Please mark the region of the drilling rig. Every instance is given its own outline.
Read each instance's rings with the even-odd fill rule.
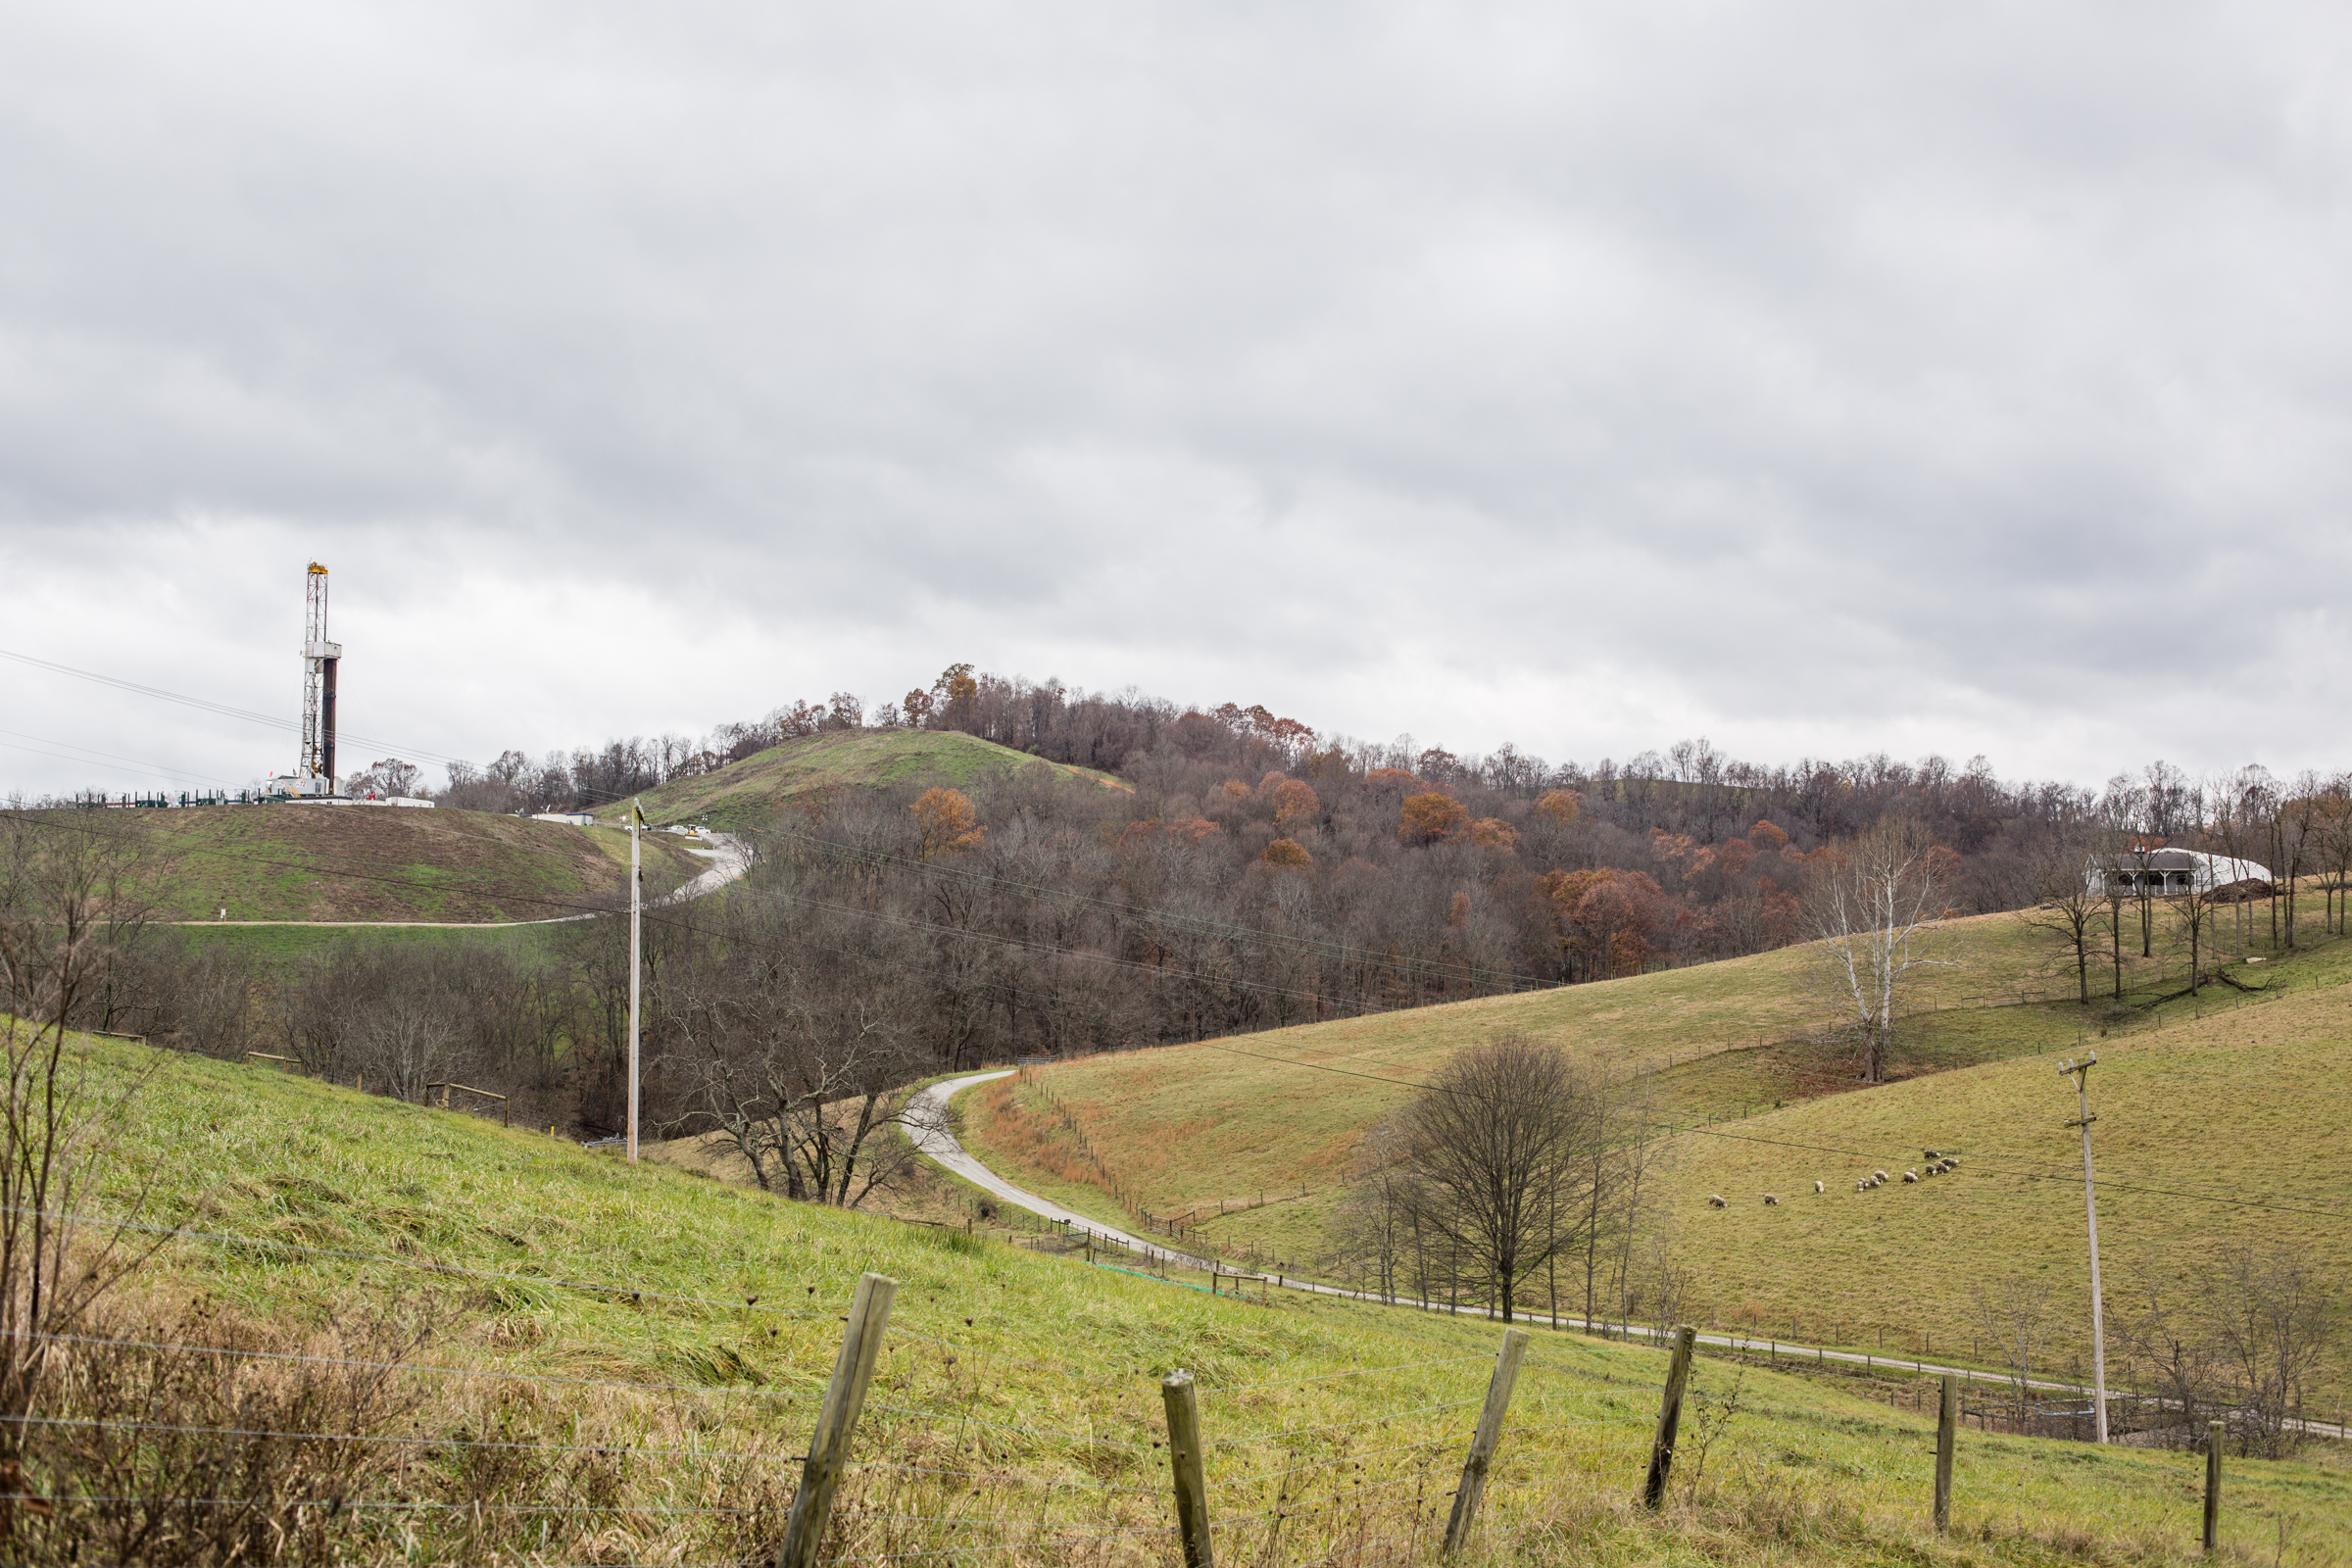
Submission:
[[[328,568],[315,561],[308,566],[306,600],[306,629],[302,654],[304,668],[304,701],[301,755],[295,778],[286,782],[287,794],[332,797],[336,770],[336,697],[340,645],[327,640]]]

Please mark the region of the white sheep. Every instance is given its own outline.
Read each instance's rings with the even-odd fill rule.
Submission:
[[[1728,1207],[1728,1200],[1719,1195],[1710,1195],[1707,1200],[1710,1206],[1720,1209]]]
[[[1817,1196],[1826,1193],[1826,1184],[1820,1180],[1816,1180],[1814,1184],[1814,1190]]]
[[[1889,1179],[1888,1173],[1885,1169],[1874,1170],[1872,1179],[1878,1183],[1884,1183]]]
[[[1917,1183],[1921,1179],[1916,1170],[1905,1170],[1902,1180],[1907,1184]]]

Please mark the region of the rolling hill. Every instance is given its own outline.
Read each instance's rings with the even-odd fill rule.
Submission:
[[[1005,1174],[1081,1210],[1116,1217],[1109,1183],[1149,1211],[1203,1215],[1200,1235],[1312,1270],[1363,1132],[1453,1051],[1510,1029],[1556,1041],[1612,1077],[1647,1089],[1671,1133],[1667,1215],[1712,1323],[1828,1344],[1967,1353],[1975,1287],[2018,1270],[2045,1280],[2068,1322],[2086,1317],[2081,1172],[2071,1087],[2055,1073],[2060,1056],[2099,1050],[2092,1080],[2111,1298],[2132,1260],[2198,1261],[2235,1239],[2284,1245],[2352,1270],[2352,1169],[2335,1146],[2347,1102],[2338,1076],[2352,1015],[2352,944],[2316,937],[2298,954],[2240,953],[2199,999],[2158,1000],[2181,988],[2183,958],[2160,943],[2153,958],[2128,960],[2126,1004],[2072,1002],[2072,973],[2012,915],[1958,922],[1971,963],[1931,979],[1897,1055],[1897,1082],[1866,1089],[1854,1081],[1847,1048],[1807,1038],[1816,1011],[1801,948],[1700,967],[1039,1067],[967,1097],[968,1144]],[[1855,1194],[1857,1175],[1919,1166],[1927,1147],[1963,1155],[1959,1174]]]
[[[225,905],[229,921],[487,922],[554,918],[627,897],[627,834],[476,811],[282,805],[266,807],[215,807],[109,814],[139,845],[141,890],[162,920],[211,921]],[[651,887],[672,886],[707,867],[671,835],[654,834],[643,840]]]
[[[786,742],[703,776],[677,779],[644,793],[641,798],[648,819],[659,824],[697,822],[721,829],[760,825],[789,801],[828,791],[864,787],[961,787],[1034,770],[1105,789],[1128,789],[1111,775],[1067,764],[1054,763],[954,730],[863,729],[831,732]],[[617,816],[618,805],[599,808],[602,816]]]
[[[1276,1292],[1266,1305],[924,1227],[795,1203],[484,1122],[263,1070],[86,1041],[96,1085],[135,1089],[85,1234],[135,1211],[155,1253],[75,1348],[24,1474],[56,1501],[54,1517],[21,1525],[15,1560],[52,1561],[84,1525],[80,1560],[156,1560],[157,1547],[119,1544],[148,1492],[254,1499],[244,1559],[737,1562],[770,1559],[853,1285],[869,1268],[899,1279],[897,1305],[836,1513],[838,1560],[969,1553],[988,1562],[1147,1564],[1169,1554],[1158,1378],[1181,1364],[1199,1379],[1221,1557],[1274,1564],[1429,1562],[1496,1340],[1494,1325]],[[1925,1529],[1930,1421],[1800,1376],[1702,1362],[1682,1486],[1663,1514],[1634,1504],[1665,1357],[1656,1351],[1545,1332],[1532,1347],[1468,1564],[1557,1560],[1636,1565],[2154,1563],[2194,1549],[2196,1458],[1963,1433],[1954,1535],[1939,1542]],[[2226,1542],[2320,1563],[2352,1534],[2352,1478],[2331,1463],[2231,1461]],[[207,1508],[160,1509],[175,1544],[201,1537]],[[102,1439],[115,1419],[135,1423],[119,1446]]]

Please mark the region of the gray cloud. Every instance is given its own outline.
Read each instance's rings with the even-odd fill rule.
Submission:
[[[2313,716],[2337,704],[2347,451],[2347,24],[2319,6],[1993,7],[1928,18],[1864,6],[1172,8],[883,6],[839,15],[722,7],[88,7],[0,23],[0,559],[15,614],[5,645],[290,710],[302,562],[333,564],[355,727],[461,756],[707,724],[845,685],[880,701],[955,660],[1193,700],[1254,699],[1331,728],[1596,758],[1701,732],[1750,757],[1984,750],[2006,771],[2095,777],[2159,753],[2195,766],[2340,762]],[[25,677],[5,727],[217,772],[252,773],[253,739]],[[11,751],[5,775],[38,790],[97,780],[81,766]]]

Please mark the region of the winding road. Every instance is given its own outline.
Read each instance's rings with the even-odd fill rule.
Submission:
[[[1054,1222],[1104,1238],[1153,1259],[1195,1270],[1232,1272],[1222,1263],[1175,1250],[1078,1213],[1010,1184],[974,1157],[948,1129],[947,1108],[954,1097],[977,1085],[1013,1075],[1010,1069],[999,1069],[944,1080],[917,1092],[913,1103],[926,1112],[909,1131],[919,1152],[945,1168],[1008,1202]],[[2014,1381],[1980,1369],[1768,1340],[1768,1353],[1929,1376],[1951,1373],[1971,1382],[2008,1384]],[[1277,1275],[1282,1288],[1419,1310],[1489,1316],[1486,1307],[1422,1306],[1412,1301],[1388,1302],[1377,1295]],[[1759,1342],[1747,1336],[1701,1333],[1695,1339],[1703,1345],[1751,1354]],[[2034,1379],[2028,1384],[2034,1390],[2088,1399],[2089,1393],[2076,1384]],[[2348,1427],[2309,1419],[2291,1424],[2312,1435],[2342,1439]],[[1657,1329],[1638,1324],[1613,1326],[1614,1331],[1642,1338],[1663,1338]],[[1551,1326],[1575,1326],[1563,1318]]]

